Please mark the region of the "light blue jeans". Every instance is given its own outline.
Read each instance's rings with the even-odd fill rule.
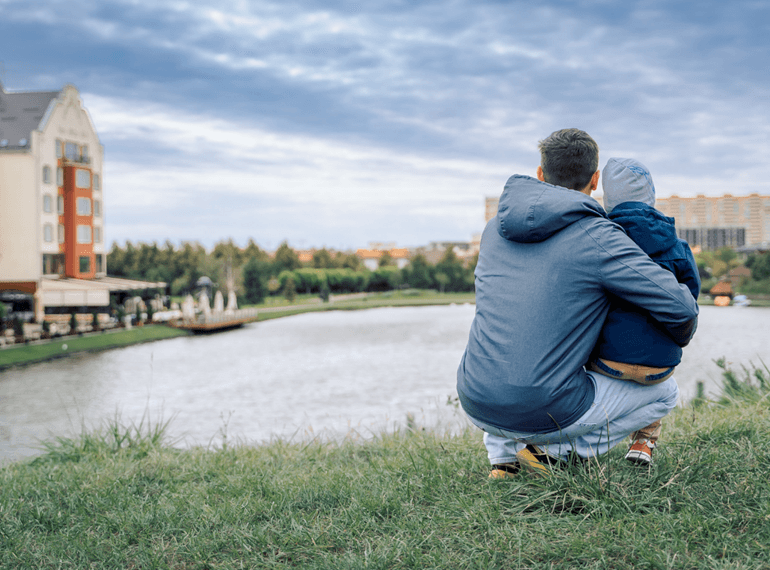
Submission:
[[[667,415],[677,404],[679,390],[673,376],[658,385],[643,385],[629,381],[615,379],[589,370],[588,374],[595,384],[595,399],[590,408],[575,422],[559,431],[536,434],[504,430],[488,425],[474,418],[469,419],[484,432],[484,441],[491,465],[516,462],[516,453],[529,444],[535,444],[554,458],[567,459],[569,453],[573,451],[582,458],[594,457],[606,453],[632,433]]]

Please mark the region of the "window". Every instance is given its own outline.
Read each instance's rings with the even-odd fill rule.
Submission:
[[[102,190],[101,189],[100,182],[100,175],[98,174],[94,174],[93,177],[93,190],[98,191]]]
[[[93,203],[94,216],[99,217],[101,217],[101,204],[100,200],[94,200]]]
[[[44,194],[43,199],[43,211],[46,213],[51,213],[52,211],[52,196],[49,194]]]
[[[79,152],[78,147],[75,143],[67,142],[65,145],[65,156],[68,160],[75,161],[79,158]]]
[[[79,188],[90,188],[90,172],[86,170],[82,169],[78,169],[76,172],[76,186]]]
[[[56,274],[63,275],[65,271],[65,254],[44,254],[44,273]],[[48,271],[45,270],[46,263],[48,266]]]
[[[60,216],[64,214],[64,199],[62,195],[58,195],[57,198],[57,212]]]
[[[102,236],[101,227],[95,226],[93,229],[94,243],[101,243],[102,241]]]
[[[43,183],[48,184],[52,183],[51,182],[51,170],[50,166],[47,165],[43,167],[42,172]]]
[[[88,162],[88,148],[85,144],[81,147],[81,151],[80,156],[82,161],[84,162]]]
[[[90,273],[90,256],[79,256],[79,273]]]
[[[60,166],[57,169],[57,186],[61,187],[62,185],[63,187],[63,170]]]
[[[95,256],[96,272],[99,273],[103,273],[104,271],[104,266],[103,255],[98,254]]]
[[[77,225],[77,243],[82,244],[87,244],[91,243],[91,225]]]
[[[91,200],[88,198],[77,198],[76,203],[76,211],[77,215],[86,216],[91,215]]]
[[[58,158],[62,158],[62,142],[60,139],[56,139],[55,143],[55,147],[56,157]]]
[[[65,242],[65,226],[62,224],[58,224],[57,232],[58,242],[59,243],[61,244]]]
[[[53,241],[53,235],[52,233],[53,229],[51,224],[45,224],[44,227],[44,241],[48,243]]]

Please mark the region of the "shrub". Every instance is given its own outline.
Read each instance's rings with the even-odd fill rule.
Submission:
[[[20,337],[24,335],[23,321],[21,319],[17,314],[13,319],[12,324],[15,335]]]
[[[285,282],[283,289],[283,293],[285,298],[290,302],[294,301],[296,297],[296,288],[293,277],[289,275]]]

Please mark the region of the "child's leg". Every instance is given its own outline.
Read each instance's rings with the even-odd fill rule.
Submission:
[[[630,434],[630,438],[632,442],[641,439],[646,439],[655,443],[660,436],[662,429],[662,420],[656,420],[647,426]]]

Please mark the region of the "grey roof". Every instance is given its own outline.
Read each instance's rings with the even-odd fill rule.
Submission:
[[[52,100],[58,96],[61,91],[23,92],[7,92],[0,83],[0,150],[9,149],[16,149],[28,147],[31,136],[31,132],[38,129]],[[3,141],[7,141],[4,146]]]

